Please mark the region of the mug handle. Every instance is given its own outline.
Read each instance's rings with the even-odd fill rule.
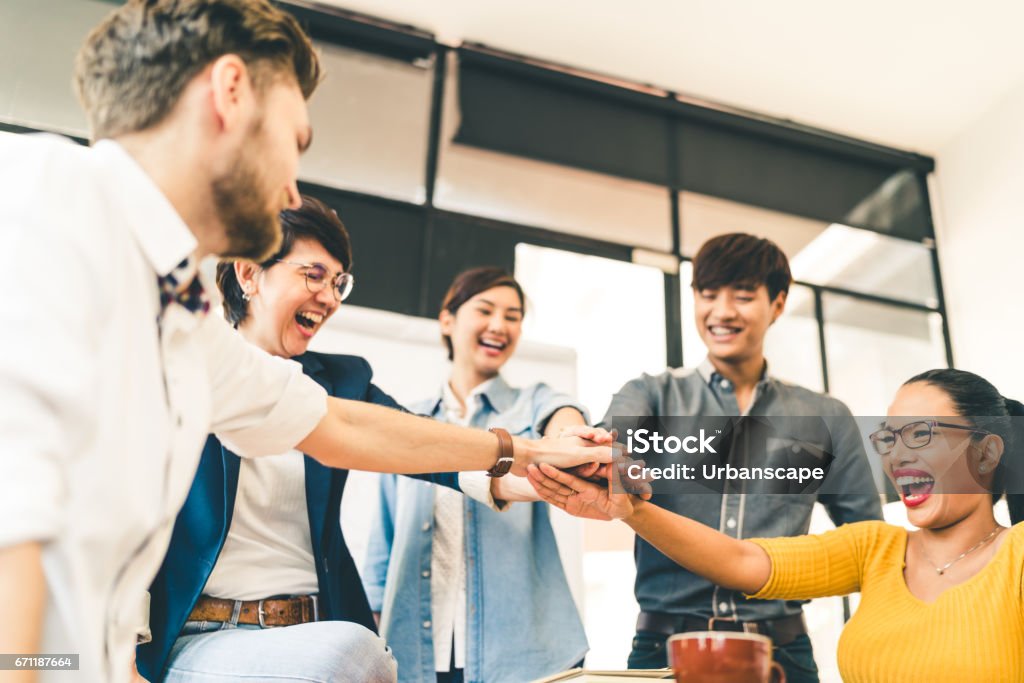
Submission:
[[[778,662],[772,661],[770,675],[770,680],[773,683],[786,683],[786,678],[784,670]]]

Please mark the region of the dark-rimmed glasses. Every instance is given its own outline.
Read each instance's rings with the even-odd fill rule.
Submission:
[[[936,427],[966,431],[983,434],[991,433],[974,427],[931,420],[922,420],[908,423],[897,429],[883,428],[871,434],[869,438],[875,451],[880,455],[889,455],[895,446],[897,438],[901,439],[906,447],[910,449],[917,449],[922,448],[930,444]]]
[[[305,280],[307,290],[312,293],[319,293],[330,283],[334,292],[334,296],[339,303],[345,300],[350,294],[354,285],[354,278],[351,274],[343,272],[338,273],[334,278],[330,278],[330,273],[322,264],[296,262],[277,258],[276,262],[294,265],[302,268],[302,274]]]

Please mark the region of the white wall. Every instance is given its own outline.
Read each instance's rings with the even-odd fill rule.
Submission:
[[[1024,398],[1024,364],[1017,355],[1024,347],[1024,302],[1021,298],[1021,275],[1024,271],[1024,82],[941,149],[936,158],[937,168],[933,202],[936,212],[936,227],[955,364],[959,367],[989,378],[1006,396]]]

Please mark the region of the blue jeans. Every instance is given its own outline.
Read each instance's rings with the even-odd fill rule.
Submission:
[[[807,635],[800,635],[793,641],[784,646],[774,648],[773,657],[785,671],[787,683],[819,683],[818,670],[814,660],[811,643]],[[628,659],[628,668],[633,669],[662,668],[668,666],[666,644],[668,636],[658,633],[639,631],[633,640],[631,652]]]
[[[359,624],[340,621],[323,621],[292,626],[263,629],[255,625],[236,625],[218,622],[187,622],[171,651],[166,682],[171,683],[195,682],[210,683],[217,682],[300,681],[312,683],[336,683],[356,681],[371,683],[394,683],[398,666],[383,639]]]

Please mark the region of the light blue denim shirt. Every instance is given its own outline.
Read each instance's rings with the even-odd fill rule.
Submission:
[[[464,511],[467,621],[464,677],[467,682],[520,682],[546,676],[573,666],[583,658],[588,648],[584,630],[562,567],[546,503],[516,503],[501,513],[466,497]],[[398,660],[399,682],[432,682],[436,680],[431,622],[431,557],[433,537],[434,488],[430,483],[387,475],[381,477],[381,506],[372,528],[363,580],[372,610],[382,612],[381,630]],[[586,414],[581,405],[541,383],[517,390],[497,377],[486,386],[471,406],[470,426],[479,428],[502,427],[517,437],[539,438],[549,418],[561,407],[572,406]],[[435,397],[410,407],[413,411],[445,421],[440,391]]]

